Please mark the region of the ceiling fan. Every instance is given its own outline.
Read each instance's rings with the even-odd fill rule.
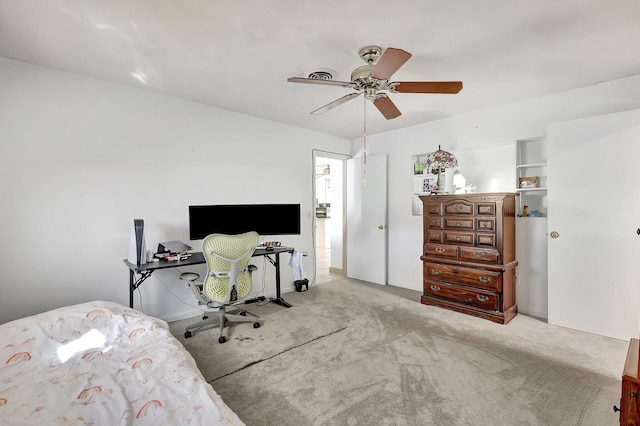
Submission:
[[[413,55],[403,50],[395,48],[386,48],[382,54],[382,48],[378,46],[367,46],[359,50],[359,55],[368,64],[357,68],[352,73],[350,82],[310,78],[292,77],[287,80],[288,82],[318,84],[351,88],[357,91],[344,96],[322,107],[311,112],[311,114],[321,114],[363,94],[365,98],[373,103],[386,119],[394,119],[402,114],[384,91],[395,93],[423,93],[456,94],[462,89],[462,81],[426,82],[389,82],[389,78]]]

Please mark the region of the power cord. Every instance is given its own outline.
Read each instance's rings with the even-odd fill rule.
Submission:
[[[143,296],[141,290],[139,285],[137,289],[139,298],[140,311],[146,314],[146,313],[143,306]]]
[[[256,298],[260,297],[261,296],[266,298],[263,302],[256,302],[255,304],[259,306],[263,306],[269,303],[269,299],[267,299],[264,295],[264,294],[266,290],[266,256],[262,256],[261,282],[261,288],[256,294]]]

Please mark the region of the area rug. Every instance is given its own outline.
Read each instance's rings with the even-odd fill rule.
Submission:
[[[191,338],[184,338],[184,327],[198,321],[198,317],[192,319],[175,322],[170,325],[172,332],[196,360],[198,367],[207,381],[211,382],[250,366],[344,329],[345,326],[303,307],[295,306],[287,308],[268,303],[267,304],[247,306],[247,310],[259,316],[261,327],[256,329],[249,323],[233,324],[224,331],[228,341],[223,344],[218,343],[219,331],[217,327],[195,332]]]

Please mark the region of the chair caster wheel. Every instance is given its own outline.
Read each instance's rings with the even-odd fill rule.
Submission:
[[[187,338],[188,338],[192,337],[192,333],[191,331],[187,331],[184,333],[184,337]]]
[[[260,328],[261,324],[258,322],[254,322],[253,324],[253,328],[258,329],[256,328]]]
[[[226,342],[227,340],[225,336],[220,336],[218,340],[219,343],[222,344]]]
[[[245,316],[247,315],[246,311],[242,311],[238,313],[240,314],[238,315]]]

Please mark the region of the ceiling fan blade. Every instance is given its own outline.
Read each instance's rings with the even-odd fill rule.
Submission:
[[[356,97],[362,94],[363,92],[353,93],[344,96],[322,107],[311,112],[311,114],[318,115],[330,110]]]
[[[380,80],[388,80],[412,55],[404,50],[395,48],[387,48],[378,60],[371,73],[371,76]]]
[[[292,77],[287,79],[288,82],[301,83],[316,84],[323,85],[338,86],[350,88],[354,86],[352,82],[348,82],[329,80],[312,79],[306,78],[296,77]]]
[[[397,117],[402,114],[389,97],[383,94],[382,96],[373,101],[374,104],[386,119],[392,119]]]
[[[395,87],[394,91],[402,93],[431,93],[454,94],[458,93],[462,89],[463,85],[461,81],[450,81],[448,82],[398,82]]]

